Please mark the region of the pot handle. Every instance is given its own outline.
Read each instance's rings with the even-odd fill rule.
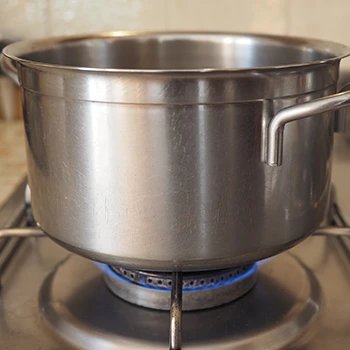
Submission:
[[[0,53],[0,65],[3,72],[7,75],[17,84],[19,84],[18,73],[17,66],[16,62],[7,56],[3,53]]]
[[[270,121],[267,128],[267,140],[264,151],[266,163],[271,166],[279,166],[282,164],[284,127],[287,123],[308,117],[313,115],[341,109],[350,106],[350,91],[346,91],[335,94],[285,108],[278,112]],[[340,115],[336,115],[336,129],[339,129],[343,120]]]

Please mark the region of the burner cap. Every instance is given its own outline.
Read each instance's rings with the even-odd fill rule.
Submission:
[[[230,302],[240,297],[249,291],[254,285],[257,279],[257,268],[256,264],[251,264],[236,268],[192,273],[187,271],[183,275],[183,311],[206,309],[222,305]],[[103,269],[105,282],[109,289],[117,296],[127,301],[137,305],[149,308],[163,310],[169,310],[170,306],[171,278],[171,273],[129,270],[118,267],[114,267],[98,264]]]

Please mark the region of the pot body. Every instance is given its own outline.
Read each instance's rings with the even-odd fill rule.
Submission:
[[[285,128],[283,166],[271,167],[262,161],[262,147],[266,137],[266,123],[279,111],[286,107],[335,93],[338,76],[339,59],[324,63],[279,69],[200,72],[162,72],[133,74],[128,72],[75,70],[52,66],[40,67],[23,62],[18,62],[27,142],[28,172],[34,217],[42,229],[56,241],[73,251],[92,259],[136,269],[161,270],[205,270],[245,264],[277,253],[292,246],[316,229],[325,216],[329,202],[333,129],[333,111],[290,123]],[[35,59],[48,56],[46,51],[25,59]],[[72,61],[76,58],[65,53]]]

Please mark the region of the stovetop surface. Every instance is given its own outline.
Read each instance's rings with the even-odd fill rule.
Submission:
[[[168,312],[154,311],[134,306],[118,299],[109,292],[102,280],[102,273],[94,263],[65,251],[47,238],[31,238],[24,242],[3,277],[0,311],[0,349],[50,350],[79,348],[98,349],[149,349],[154,348],[167,349]],[[350,255],[340,239],[333,237],[318,237],[309,238],[291,250],[269,260],[262,266],[258,282],[254,289],[233,304],[220,307],[208,312],[194,312],[184,315],[184,325],[189,325],[183,329],[183,349],[247,349],[247,340],[237,341],[237,335],[244,333],[250,335],[249,349],[276,349],[275,344],[283,344],[284,339],[292,339],[301,329],[306,318],[311,318],[310,326],[299,334],[296,342],[283,346],[278,349],[329,350],[344,350],[350,347],[350,305],[348,301],[350,293]],[[299,280],[293,265],[295,257],[312,271],[316,279],[309,284]],[[288,282],[270,287],[276,273]],[[254,335],[254,328],[258,319],[261,326],[258,335]],[[62,333],[69,340],[74,340],[76,347],[63,340]],[[267,321],[277,316],[275,328]],[[282,323],[288,325],[274,333],[274,329]],[[265,317],[261,310],[261,304],[253,304],[262,299]],[[309,298],[305,298],[311,285],[313,290]],[[101,332],[107,334],[105,338],[101,337]],[[198,345],[195,338],[202,340]],[[128,317],[129,310],[134,316]],[[283,266],[289,266],[284,272]],[[279,322],[279,313],[283,316]],[[249,307],[240,308],[241,304]],[[211,327],[207,324],[212,319]],[[293,289],[292,297],[289,289]],[[159,326],[163,321],[164,327]]]

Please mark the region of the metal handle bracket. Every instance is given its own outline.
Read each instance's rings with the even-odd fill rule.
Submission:
[[[265,162],[271,166],[279,166],[282,164],[283,152],[283,145],[284,127],[287,123],[330,111],[335,111],[350,106],[350,91],[346,91],[335,94],[285,108],[278,112],[269,122],[267,128],[267,141],[264,146],[265,148],[264,153],[266,156]]]

